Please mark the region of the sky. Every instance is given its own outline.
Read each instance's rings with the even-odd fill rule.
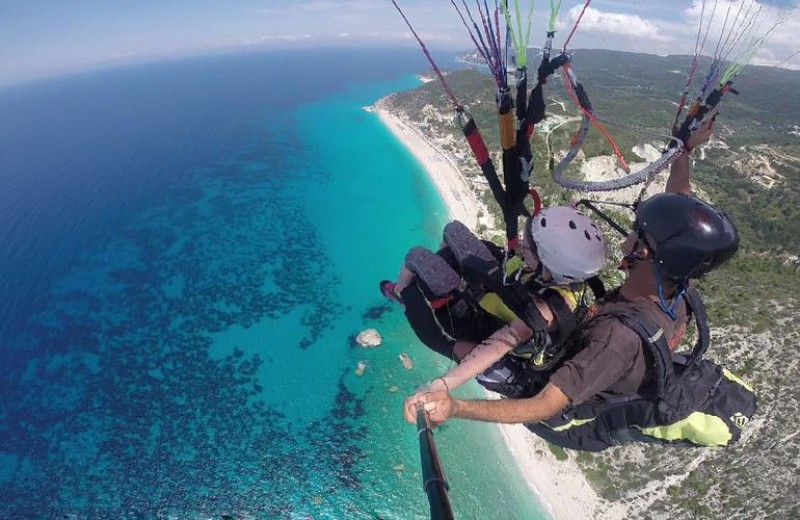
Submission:
[[[0,0],[0,86],[66,73],[183,56],[275,48],[328,46],[411,46],[417,44],[389,0]],[[605,0],[591,1],[570,48],[601,48],[663,54],[693,54],[701,13],[706,26],[715,5],[717,6],[703,53],[712,55],[727,13],[729,30],[738,12],[740,20],[757,20],[752,32],[766,33],[791,0]],[[449,0],[397,0],[431,50],[466,50],[472,46],[466,31]],[[800,10],[793,11],[752,59],[755,64],[778,64],[800,49]],[[557,26],[556,45],[564,40],[584,4],[584,0],[563,0]],[[536,4],[530,45],[541,45],[551,2],[539,0]],[[781,65],[800,69],[800,54]],[[531,0],[520,0],[523,12]],[[475,0],[465,0],[474,9]]]

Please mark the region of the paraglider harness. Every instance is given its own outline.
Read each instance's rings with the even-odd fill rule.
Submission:
[[[446,248],[437,254],[422,247],[412,248],[406,256],[405,267],[415,274],[416,283],[429,305],[435,318],[446,309],[448,320],[436,320],[441,333],[453,341],[460,338],[450,336],[457,327],[451,322],[461,320],[486,320],[483,340],[497,328],[496,321],[487,317],[488,312],[480,304],[481,299],[490,292],[496,294],[506,307],[533,331],[531,339],[513,350],[512,354],[526,361],[533,370],[548,370],[563,357],[565,341],[574,333],[578,323],[589,307],[587,297],[578,298],[578,306],[574,311],[565,301],[563,295],[552,286],[545,286],[532,279],[524,281],[522,277],[508,277],[502,268],[502,253],[498,247],[480,240],[460,221],[452,221],[445,227],[443,237]],[[543,300],[551,309],[560,327],[553,333],[534,301],[534,296]],[[597,299],[606,292],[600,278],[594,277],[585,283]]]
[[[615,310],[590,317],[582,325],[583,331],[598,319],[615,319],[635,332],[641,338],[650,367],[654,373],[655,387],[653,394],[604,395],[602,402],[586,402],[567,409],[557,416],[538,423],[525,425],[532,431],[549,442],[567,448],[590,451],[599,451],[611,446],[633,441],[708,446],[726,446],[740,439],[741,430],[756,411],[757,400],[752,388],[723,367],[703,358],[711,340],[705,308],[699,293],[690,286],[683,295],[689,311],[694,317],[698,332],[698,338],[690,354],[672,353],[663,330],[635,309]]]
[[[522,261],[514,254],[518,244],[518,217],[531,217],[523,201],[529,193],[534,199],[534,215],[542,205],[537,193],[529,187],[534,161],[530,140],[536,125],[544,119],[546,109],[543,88],[549,77],[569,63],[570,57],[564,53],[551,59],[551,53],[560,2],[551,4],[551,16],[534,87],[528,94],[527,57],[527,41],[530,35],[529,24],[532,11],[527,14],[528,29],[523,30],[520,24],[515,32],[510,26],[511,14],[505,1],[495,9],[495,30],[489,20],[489,12],[479,9],[481,24],[477,23],[466,4],[463,13],[454,1],[454,7],[497,83],[496,99],[500,128],[503,174],[502,183],[475,120],[458,100],[424,43],[397,3],[393,0],[393,4],[418,42],[454,109],[458,123],[493,196],[501,209],[506,230],[506,246],[504,250],[480,241],[461,223],[450,223],[464,228],[457,233],[444,233],[448,247],[436,254],[422,247],[413,248],[406,256],[405,267],[416,274],[417,284],[431,312],[413,307],[421,304],[417,294],[413,299],[402,297],[406,304],[406,316],[420,339],[435,351],[453,357],[451,346],[457,339],[482,340],[497,329],[500,323],[480,307],[479,302],[487,292],[494,292],[513,313],[524,321],[534,333],[533,339],[516,352],[537,362],[542,369],[549,367],[563,341],[573,330],[577,321],[575,315],[557,291],[531,281],[523,282],[519,276],[512,276],[512,264]],[[502,43],[498,38],[500,6],[507,23],[507,37],[514,39],[516,55],[515,97],[511,95]],[[531,297],[539,294],[550,306],[559,324],[558,338],[551,338],[546,323]],[[605,291],[602,282],[597,277],[588,284],[598,298]],[[466,247],[460,248],[448,240],[448,235],[466,237]],[[438,331],[431,332],[430,315]],[[564,47],[575,31],[574,27]],[[464,262],[471,255],[473,260]]]

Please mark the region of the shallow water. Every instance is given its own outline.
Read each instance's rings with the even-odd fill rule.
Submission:
[[[399,310],[379,297],[377,281],[394,276],[405,249],[417,243],[435,245],[447,213],[423,170],[372,114],[360,109],[390,92],[417,85],[413,73],[426,67],[415,52],[347,50],[224,56],[138,66],[29,84],[0,92],[0,186],[0,363],[0,518],[40,518],[71,514],[81,518],[204,518],[227,514],[274,518],[423,518],[428,508],[421,486],[416,430],[401,419],[402,398],[446,365],[418,344]],[[436,437],[452,487],[451,498],[459,518],[537,518],[541,515],[492,425],[456,423],[437,429]],[[366,327],[377,327],[385,337],[383,346],[368,350],[354,345],[353,336]],[[406,351],[416,366],[408,372],[397,357]],[[363,376],[354,374],[359,360],[368,365]]]

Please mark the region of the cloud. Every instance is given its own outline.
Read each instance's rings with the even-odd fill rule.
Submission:
[[[373,0],[310,0],[303,2],[297,2],[289,5],[278,7],[270,7],[255,9],[254,12],[258,14],[267,14],[272,15],[294,13],[318,13],[322,14],[334,12],[337,13],[341,12],[360,13],[377,9],[386,9],[386,4]]]
[[[735,60],[746,58],[751,52],[755,52],[751,63],[772,65],[780,63],[796,51],[797,35],[800,31],[800,14],[792,7],[787,8],[774,2],[750,0],[719,0],[715,12],[712,5],[706,5],[703,12],[703,1],[693,0],[692,5],[683,12],[686,23],[698,28],[702,20],[701,42],[705,39],[703,54],[716,56],[720,55]]]
[[[319,12],[340,11],[338,10],[353,11],[364,11],[365,9],[386,8],[385,4],[376,2],[375,0],[313,0],[305,2],[298,3],[297,8],[304,11]]]
[[[683,2],[675,0],[675,4],[682,4],[682,9],[666,10],[648,2],[646,9],[633,2],[617,0],[603,0],[602,8],[588,7],[570,44],[572,48],[590,47],[660,54],[694,54],[702,17],[701,42],[705,35],[703,54],[713,56],[719,45],[719,54],[735,60],[744,59],[754,50],[751,63],[773,65],[783,62],[798,49],[797,36],[800,32],[800,12],[763,0],[717,0],[713,2],[698,0]],[[582,3],[570,9],[559,21],[559,28],[562,34],[571,30],[582,9]],[[781,65],[796,68],[800,55]],[[628,6],[627,10],[636,9],[638,13],[624,12]],[[769,35],[765,42],[760,40]]]
[[[603,11],[589,6],[585,11],[578,30],[585,33],[602,33],[625,39],[641,39],[653,42],[665,42],[671,40],[662,34],[657,24],[638,15]],[[574,24],[583,8],[581,5],[577,5],[568,11],[566,18],[560,25],[564,28],[571,28]]]
[[[302,0],[289,4],[275,5],[251,11],[264,19],[264,26],[267,31],[281,32],[290,26],[301,24],[304,29],[314,35],[315,41],[322,42],[330,41],[408,45],[416,42],[400,16],[388,0]],[[414,2],[404,0],[400,2],[404,12],[424,41],[436,50],[449,49],[461,49],[471,46],[468,37],[449,2]]]
[[[289,33],[285,34],[271,34],[267,35],[263,34],[244,37],[240,36],[228,38],[207,39],[202,42],[201,48],[208,50],[217,50],[266,46],[276,46],[298,44],[306,42],[312,42],[316,39],[315,36],[309,33]]]
[[[295,34],[272,36],[267,36],[263,37],[263,41],[279,41],[284,42],[307,41],[313,39],[313,35],[306,33],[301,34]]]

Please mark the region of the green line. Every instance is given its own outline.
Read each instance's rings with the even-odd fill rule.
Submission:
[[[514,30],[510,12],[508,8],[508,0],[503,0],[501,3],[503,14],[505,18],[508,31],[511,35],[515,50],[517,68],[524,68],[527,64],[527,44],[530,33],[530,18],[532,17],[533,3],[530,6],[527,26],[527,35],[525,39],[522,38],[522,24],[521,20],[519,0],[514,0],[514,7],[517,29]]]
[[[549,32],[554,32],[556,24],[558,14],[561,8],[562,0],[550,0],[551,12],[549,24]]]
[[[514,0],[514,4],[516,20],[517,24],[517,32],[520,38],[520,39],[516,44],[517,55],[519,60],[520,47],[522,44],[522,28],[520,12],[520,4],[519,0]]]
[[[507,0],[501,0],[501,6],[506,25],[507,30],[510,34],[514,45],[515,53],[516,55],[517,47],[517,36],[513,28],[510,14],[508,9]]]
[[[517,60],[520,68],[527,66],[527,45],[529,40],[530,24],[530,18],[534,1],[535,0],[531,0],[528,16],[528,22],[527,20],[528,29],[524,38],[522,36],[522,18],[520,12],[520,0],[515,0],[515,11],[516,13],[518,30],[520,35],[520,41],[517,50]]]
[[[525,48],[524,50],[527,59],[527,48],[529,44],[530,40],[531,28],[533,14],[534,8],[534,3],[536,3],[532,0],[531,1],[528,12],[527,19],[527,24],[525,40]]]
[[[768,31],[752,43],[749,51],[743,53],[740,58],[728,68],[721,78],[719,85],[723,86],[728,82],[732,80],[740,74],[746,65],[754,56],[756,52],[760,49],[783,22],[791,11],[784,13],[784,14]]]
[[[722,87],[729,81],[740,73],[744,67],[744,64],[740,63],[733,63],[725,72],[722,76],[719,82],[719,86]]]

